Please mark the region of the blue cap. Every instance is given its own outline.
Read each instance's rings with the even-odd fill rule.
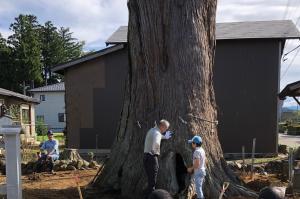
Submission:
[[[195,136],[190,140],[188,140],[188,143],[192,144],[191,143],[201,144],[202,142],[202,138],[199,136]]]
[[[47,135],[53,135],[53,131],[52,130],[48,130]]]

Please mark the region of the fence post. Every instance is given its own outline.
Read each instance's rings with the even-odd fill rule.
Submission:
[[[4,136],[6,155],[6,186],[7,198],[10,199],[22,199],[22,193],[21,172],[21,166],[20,145],[20,135],[19,135],[21,128],[14,127],[10,126],[5,126],[4,128],[0,128],[0,134],[3,134]]]
[[[243,166],[242,169],[244,170],[242,170],[244,175],[245,171],[245,146],[242,146],[242,162]]]
[[[96,147],[94,148],[98,149],[98,134],[96,134]]]
[[[289,181],[292,182],[293,170],[293,148],[289,148],[289,158],[288,162],[289,166]]]
[[[255,153],[256,139],[257,138],[253,138],[252,152],[252,156],[251,171],[251,179],[253,179],[254,167]]]

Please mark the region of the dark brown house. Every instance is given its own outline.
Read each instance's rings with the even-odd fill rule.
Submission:
[[[290,21],[261,21],[255,22],[220,23],[216,27],[217,42],[214,73],[214,86],[218,109],[218,128],[219,136],[224,152],[228,154],[240,153],[243,144],[246,148],[246,152],[250,152],[253,138],[257,140],[256,153],[272,154],[277,153],[278,138],[277,134],[278,106],[279,80],[281,59],[286,39],[298,39],[300,34],[295,25]],[[109,149],[115,137],[117,124],[120,116],[124,86],[128,68],[127,27],[122,26],[105,43],[112,46],[64,64],[55,67],[53,71],[65,75],[67,127],[69,147],[84,149]]]

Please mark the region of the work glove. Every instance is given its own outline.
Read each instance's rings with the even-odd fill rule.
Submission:
[[[164,134],[165,139],[170,139],[172,137],[173,133],[174,132],[168,131],[166,131],[165,136]]]

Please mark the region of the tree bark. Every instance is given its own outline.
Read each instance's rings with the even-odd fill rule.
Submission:
[[[215,26],[216,0],[153,0],[149,1],[129,0],[128,4],[129,12],[129,20],[128,33],[130,66],[123,109],[119,126],[117,132],[117,136],[112,149],[111,157],[100,176],[96,179],[95,186],[99,189],[112,188],[121,190],[122,195],[131,198],[142,198],[142,193],[147,185],[147,180],[143,165],[143,154],[144,140],[148,129],[154,126],[154,122],[164,118],[171,122],[171,129],[176,133],[171,140],[162,141],[161,149],[160,164],[157,187],[165,189],[181,198],[191,198],[194,194],[194,187],[190,177],[186,172],[186,167],[192,165],[192,153],[191,146],[186,142],[194,135],[200,135],[203,139],[203,146],[206,152],[208,160],[207,165],[207,175],[204,185],[204,190],[206,198],[218,198],[223,182],[227,181],[231,183],[226,195],[254,195],[237,185],[238,181],[227,167],[218,138],[216,124],[209,122],[217,120],[215,97],[213,87],[212,75],[215,47]]]
[[[61,160],[65,160],[76,161],[76,162],[80,160],[84,161],[84,159],[79,155],[81,154],[79,154],[77,149],[73,149],[67,148],[66,149],[65,148],[61,154],[60,153],[60,158]]]

